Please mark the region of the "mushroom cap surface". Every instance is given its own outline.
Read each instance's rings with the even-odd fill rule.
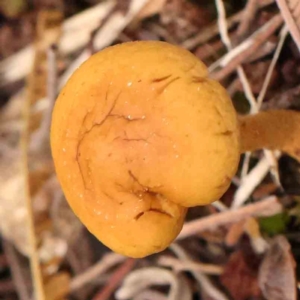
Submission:
[[[208,204],[218,199],[226,191],[237,168],[240,153],[239,144],[239,134],[236,114],[230,99],[222,86],[217,82],[208,78],[206,66],[187,50],[163,42],[151,41],[125,43],[107,48],[92,56],[76,70],[60,93],[54,109],[51,132],[51,147],[57,175],[70,206],[92,234],[114,251],[133,257],[142,257],[165,249],[175,238],[181,230],[188,207]]]

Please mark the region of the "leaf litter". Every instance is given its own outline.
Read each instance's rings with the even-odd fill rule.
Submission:
[[[0,297],[4,299],[47,299],[158,299],[252,299],[297,300],[299,273],[297,265],[299,258],[299,166],[296,161],[278,152],[260,151],[246,155],[230,188],[221,200],[207,207],[191,209],[183,230],[177,240],[166,251],[144,259],[132,260],[111,252],[92,237],[73,214],[66,202],[55,175],[49,150],[49,126],[52,107],[60,88],[78,66],[94,52],[112,44],[139,39],[153,39],[170,41],[190,50],[208,65],[212,76],[220,81],[228,90],[238,111],[257,111],[281,107],[299,110],[299,70],[295,67],[300,60],[300,5],[298,0],[249,0],[243,5],[234,1],[202,1],[176,0],[138,1],[134,0],[78,1],[43,0],[30,6],[26,0],[15,0],[6,5],[1,3],[0,39],[5,42],[0,46],[1,108],[0,115],[1,221],[0,225],[2,242],[0,257],[2,272],[0,276]],[[16,30],[22,27],[27,32],[22,39],[17,39]]]

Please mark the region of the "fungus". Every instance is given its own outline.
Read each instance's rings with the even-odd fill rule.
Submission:
[[[51,147],[57,175],[70,206],[88,230],[113,251],[132,257],[143,257],[164,250],[176,237],[182,228],[187,208],[199,205],[206,205],[220,198],[227,189],[237,169],[241,151],[268,146],[276,149],[276,143],[272,137],[267,143],[256,136],[263,133],[263,126],[247,116],[239,121],[231,101],[224,88],[217,82],[208,78],[207,70],[203,63],[187,50],[163,42],[151,41],[125,43],[107,48],[88,59],[71,77],[59,95],[53,113],[51,133]],[[287,144],[283,142],[282,147],[289,151]]]
[[[269,111],[264,111],[254,115],[241,116],[239,120],[241,136],[241,152],[252,151],[264,148],[275,150],[277,149],[287,153],[300,162],[300,113],[292,110],[271,110]]]

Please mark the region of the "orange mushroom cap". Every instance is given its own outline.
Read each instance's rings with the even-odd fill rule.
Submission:
[[[206,66],[187,50],[163,42],[151,41],[125,43],[110,47],[92,56],[74,73],[61,92],[57,100],[53,114],[51,133],[51,146],[58,178],[67,199],[74,212],[95,236],[114,251],[133,257],[142,257],[165,249],[175,238],[182,228],[187,207],[207,204],[216,200],[226,191],[237,168],[240,153],[238,124],[236,114],[229,97],[220,84],[208,78]]]

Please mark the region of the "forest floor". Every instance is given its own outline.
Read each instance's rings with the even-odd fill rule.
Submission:
[[[106,300],[110,299],[159,300],[231,300],[294,300],[299,296],[300,272],[300,163],[286,154],[262,150],[242,155],[239,169],[228,190],[221,199],[208,206],[190,209],[181,236],[166,251],[141,259],[130,259],[112,252],[95,239],[78,220],[66,202],[56,178],[49,150],[49,119],[53,102],[60,88],[78,66],[92,54],[110,45],[137,40],[159,40],[178,45],[192,52],[208,66],[210,77],[218,80],[227,90],[238,113],[246,114],[254,110],[287,109],[300,110],[300,2],[296,0],[215,0],[75,0],[9,0],[0,2],[0,221],[1,238],[0,259],[0,300],[30,300],[34,292],[37,299]]]

